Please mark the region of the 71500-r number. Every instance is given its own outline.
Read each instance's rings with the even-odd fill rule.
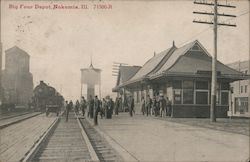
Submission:
[[[112,5],[110,4],[94,4],[93,7],[93,9],[112,9]]]

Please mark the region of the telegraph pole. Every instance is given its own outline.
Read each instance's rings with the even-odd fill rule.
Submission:
[[[215,0],[214,7],[214,22],[213,26],[214,34],[214,56],[212,60],[212,78],[211,83],[212,81],[211,90],[211,102],[210,113],[210,117],[212,122],[216,122],[216,93],[217,77],[217,68],[216,64],[217,60],[217,19],[217,0]]]
[[[119,72],[121,66],[127,65],[129,65],[125,63],[113,62],[112,72],[112,76],[118,76]]]
[[[2,16],[1,12],[2,10],[1,5],[2,1],[0,1],[0,107],[3,101],[3,94],[2,79],[2,40],[1,37],[2,39],[1,26],[1,14]]]
[[[212,67],[211,92],[211,99],[210,112],[210,116],[211,122],[216,122],[216,101],[217,83],[217,33],[218,25],[225,26],[236,27],[236,24],[225,23],[221,22],[223,23],[218,22],[218,16],[233,17],[237,17],[234,15],[226,14],[222,13],[218,13],[218,7],[236,8],[236,6],[233,6],[229,4],[218,4],[218,0],[214,0],[214,3],[210,2],[210,3],[203,0],[195,0],[194,3],[195,4],[200,5],[204,5],[213,6],[214,8],[214,12],[198,12],[194,11],[193,13],[195,14],[206,15],[213,15],[214,17],[213,22],[205,21],[201,21],[193,20],[194,23],[211,24],[213,24],[214,38],[214,55],[212,59]]]
[[[248,79],[248,95],[249,93],[248,98],[248,110],[250,107],[250,79]],[[248,71],[248,75],[250,75],[250,40],[249,42],[249,62],[248,66],[249,70]],[[248,3],[248,4],[250,8],[250,0]],[[250,20],[249,22],[249,27],[250,25]],[[250,39],[250,36],[249,37]],[[249,145],[250,147],[250,144]]]
[[[117,80],[120,72],[120,67],[122,66],[129,65],[127,63],[115,62],[113,62],[112,72],[112,76],[117,77]],[[122,106],[124,101],[124,96],[122,100]],[[117,95],[118,98],[120,92],[118,92]],[[123,91],[124,93],[124,88]],[[122,108],[123,110],[123,105]]]

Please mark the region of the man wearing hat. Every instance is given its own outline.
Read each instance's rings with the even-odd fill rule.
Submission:
[[[100,102],[97,95],[96,97],[95,95],[94,104],[94,125],[98,125],[98,114],[100,110]]]
[[[134,97],[133,99],[132,95],[130,95],[130,107],[129,112],[130,110],[130,116],[132,117],[133,116],[133,112],[135,112],[134,109]]]
[[[160,115],[161,117],[165,117],[167,115],[165,114],[166,110],[165,112],[166,106],[166,99],[165,99],[163,94],[161,94],[160,97]]]

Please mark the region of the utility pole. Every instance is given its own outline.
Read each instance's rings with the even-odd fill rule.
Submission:
[[[214,9],[214,22],[213,26],[214,34],[214,55],[212,61],[212,78],[211,83],[212,81],[211,90],[211,100],[210,115],[211,121],[214,122],[216,121],[216,100],[217,78],[217,64],[216,66],[217,58],[217,19],[217,0],[215,0]]]
[[[248,95],[249,93],[248,98],[248,111],[250,107],[250,79],[248,79]],[[249,60],[248,69],[249,67],[248,71],[248,75],[250,75],[250,40],[249,42]],[[250,1],[248,1],[248,4],[250,8]],[[249,22],[249,27],[250,25],[250,20]],[[250,37],[249,36],[249,38],[250,38]],[[250,146],[250,145],[249,144],[249,146]]]
[[[3,98],[3,94],[2,79],[2,45],[1,38],[0,39],[0,106]],[[0,33],[1,31],[1,27],[0,28]],[[1,37],[1,33],[0,36]],[[1,23],[0,25],[1,26]]]
[[[0,107],[3,101],[3,94],[4,96],[3,92],[2,79],[2,41],[1,37],[2,39],[1,26],[1,20],[0,23]],[[2,1],[0,1],[0,21],[1,19],[1,15],[2,15],[1,11],[2,11],[1,5]]]
[[[194,3],[195,4],[200,5],[204,5],[213,6],[214,8],[214,12],[198,12],[194,11],[193,13],[195,14],[206,15],[214,15],[213,22],[196,20],[193,20],[194,23],[211,24],[213,24],[214,38],[214,55],[212,59],[212,74],[211,85],[211,99],[210,112],[210,116],[211,122],[216,122],[216,101],[217,83],[217,33],[218,25],[225,26],[236,27],[236,24],[232,24],[223,22],[222,23],[218,22],[218,16],[225,17],[237,17],[234,15],[226,14],[222,13],[218,13],[218,7],[236,8],[236,7],[226,3],[227,4],[218,4],[218,0],[214,0],[214,4],[213,2],[209,2],[202,0],[195,0]]]
[[[112,72],[112,76],[118,76],[119,72],[121,66],[127,65],[129,65],[125,63],[113,62]]]
[[[112,76],[117,77],[118,80],[119,78],[118,77],[120,72],[120,67],[122,66],[129,65],[125,63],[115,62],[113,62],[112,75]],[[122,110],[123,108],[123,104],[125,99],[124,95],[123,95],[122,100]],[[123,94],[124,94],[125,93],[125,89],[122,89]],[[119,97],[120,93],[119,91],[117,94],[117,97]]]

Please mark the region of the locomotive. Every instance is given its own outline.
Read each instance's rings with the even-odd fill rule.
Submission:
[[[52,112],[56,113],[57,115],[58,116],[61,109],[63,105],[64,100],[63,96],[59,95],[61,94],[57,92],[55,88],[48,85],[42,81],[40,81],[40,84],[35,87],[33,91],[33,97],[32,99],[33,105],[36,111],[46,112],[47,117],[49,113]]]

